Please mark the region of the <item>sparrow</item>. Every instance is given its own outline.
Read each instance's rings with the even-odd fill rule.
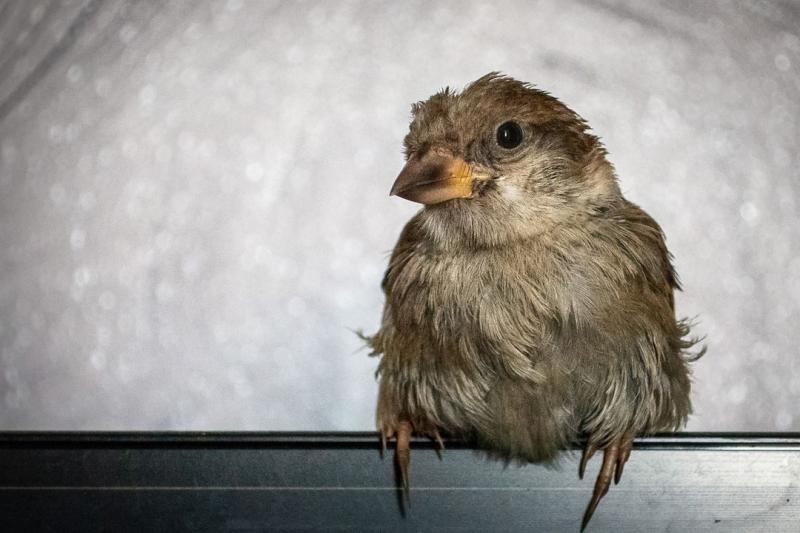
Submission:
[[[391,194],[424,205],[402,230],[382,282],[385,304],[379,332],[366,338],[374,356],[379,354],[377,426],[383,441],[396,438],[395,459],[407,495],[411,433],[435,438],[441,445],[441,433],[464,436],[500,459],[524,462],[550,462],[564,449],[583,444],[579,476],[596,450],[603,450],[602,465],[580,527],[583,531],[612,481],[619,482],[635,436],[681,428],[691,411],[689,363],[701,355],[690,351],[696,340],[689,337],[689,322],[675,319],[673,292],[680,286],[660,227],[646,212],[623,197],[605,148],[580,116],[547,92],[498,73],[489,73],[458,92],[448,88],[412,106],[412,122],[404,141],[406,162],[391,189]]]

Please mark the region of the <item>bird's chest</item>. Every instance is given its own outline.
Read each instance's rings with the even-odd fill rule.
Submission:
[[[493,287],[498,283],[498,275],[492,272],[487,257],[459,255],[435,256],[419,254],[410,257],[403,269],[398,274],[394,285],[401,290],[392,292],[396,296],[391,303],[402,324],[419,335],[429,336],[435,341],[443,341],[461,337],[474,330],[480,321],[481,309],[494,291]],[[502,306],[502,301],[495,301]]]
[[[552,289],[564,281],[547,274],[555,269],[543,264],[534,265],[510,254],[474,253],[430,256],[422,254],[411,255],[392,281],[391,305],[396,327],[405,335],[419,339],[419,350],[411,359],[426,358],[434,360],[434,367],[448,371],[448,364],[470,369],[484,376],[503,372],[527,376],[532,369],[537,347],[547,336],[548,317],[559,305]]]
[[[531,384],[547,382],[552,367],[542,347],[552,343],[547,315],[554,306],[548,288],[560,281],[547,277],[547,269],[536,269],[530,264],[497,254],[468,254],[443,256],[409,255],[389,278],[388,329],[390,341],[386,342],[381,369],[383,379],[396,384],[408,412],[421,412],[446,426],[460,427],[460,420],[470,420],[472,424],[486,424],[494,417],[485,399],[502,383],[523,381]]]

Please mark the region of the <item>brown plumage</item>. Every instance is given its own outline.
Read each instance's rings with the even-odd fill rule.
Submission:
[[[447,89],[412,107],[413,119],[405,143],[407,162],[391,193],[426,204],[405,226],[391,257],[383,283],[386,300],[381,329],[368,340],[375,354],[380,354],[377,424],[384,438],[398,437],[397,457],[406,487],[410,431],[437,438],[440,431],[468,437],[501,458],[535,462],[550,461],[562,449],[586,440],[580,474],[594,450],[604,449],[604,463],[583,523],[584,528],[614,475],[618,478],[630,452],[632,436],[680,428],[691,411],[687,322],[675,320],[673,290],[679,288],[660,227],[648,214],[622,196],[605,150],[583,119],[551,95],[494,72],[477,80],[460,93]]]

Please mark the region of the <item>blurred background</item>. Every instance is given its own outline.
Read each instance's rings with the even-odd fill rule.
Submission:
[[[679,315],[698,318],[697,332],[707,336],[708,354],[695,365],[695,412],[689,430],[800,430],[800,175],[800,6],[797,2],[587,1],[426,2],[98,1],[0,1],[0,429],[372,430],[376,364],[352,330],[376,331],[383,301],[379,286],[387,257],[402,226],[418,207],[387,194],[403,162],[400,145],[408,125],[410,105],[449,85],[457,88],[490,71],[499,70],[552,92],[586,118],[606,143],[627,197],[648,210],[663,226],[686,291],[677,297]]]

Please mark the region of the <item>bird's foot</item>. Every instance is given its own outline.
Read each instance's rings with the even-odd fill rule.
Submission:
[[[399,477],[400,486],[405,503],[409,501],[409,474],[408,476],[410,461],[410,441],[413,430],[411,423],[405,420],[397,422],[394,426],[381,428],[382,453],[386,451],[386,442],[392,438],[396,438],[396,443],[394,459]]]
[[[608,492],[612,478],[615,484],[619,483],[625,465],[631,453],[633,445],[633,437],[627,434],[610,442],[604,449],[603,462],[595,484],[593,494],[584,514],[581,527],[581,532],[585,529],[600,501]],[[587,443],[581,458],[579,468],[579,478],[583,478],[587,462],[597,450],[594,445]]]
[[[399,477],[400,487],[402,491],[404,502],[408,505],[410,488],[409,481],[410,451],[410,442],[414,429],[410,421],[402,420],[391,426],[384,426],[381,430],[381,444],[382,456],[386,451],[387,441],[393,438],[396,438],[395,455],[395,463]],[[438,443],[437,454],[440,454],[444,448],[444,444],[438,429],[434,428],[425,429],[425,433]]]

